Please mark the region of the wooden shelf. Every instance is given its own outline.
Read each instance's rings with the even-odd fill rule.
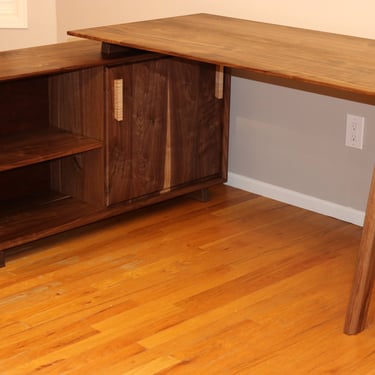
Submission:
[[[0,172],[59,158],[100,148],[102,147],[102,143],[98,140],[74,134],[54,128],[47,128],[49,129],[35,131],[2,137],[0,141]]]
[[[67,230],[88,223],[87,217],[99,211],[99,209],[80,200],[59,193],[51,192],[48,196],[38,197],[24,201],[18,201],[16,205],[7,204],[5,208],[1,206],[0,215],[0,251],[12,247],[16,246]],[[81,215],[84,211],[84,216]]]

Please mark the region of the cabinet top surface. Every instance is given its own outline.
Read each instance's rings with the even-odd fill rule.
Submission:
[[[69,42],[41,46],[5,51],[0,52],[0,82],[4,81],[65,72],[79,69],[112,64],[127,61],[132,57],[132,51],[119,57],[109,58],[103,58],[101,52],[101,42],[90,40],[78,40]]]
[[[72,35],[145,50],[206,62],[257,73],[306,83],[372,97],[375,97],[375,40],[264,23],[207,14],[190,15],[78,30],[67,32]]]

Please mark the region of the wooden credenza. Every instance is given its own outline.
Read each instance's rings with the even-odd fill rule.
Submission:
[[[227,76],[223,98],[215,98],[216,67],[212,65],[131,49],[125,49],[115,52],[116,57],[102,56],[100,43],[91,41],[79,41],[61,44],[24,49],[0,53],[0,135],[0,246],[1,262],[4,266],[6,250],[28,242],[183,194],[201,190],[226,180],[227,168],[229,81]]]
[[[95,40],[4,53],[0,54],[0,107],[1,111],[0,172],[1,199],[0,236],[0,253],[4,263],[4,252],[7,248],[192,191],[225,181],[227,173],[228,124],[230,69],[245,73],[247,78],[259,80],[375,105],[375,40],[347,36],[205,14],[191,15],[72,31],[70,35]],[[356,334],[364,328],[375,276],[375,177],[373,177],[355,276],[345,324],[345,333]],[[99,55],[97,42],[102,42],[103,51],[111,56],[121,54],[117,58],[104,59]]]

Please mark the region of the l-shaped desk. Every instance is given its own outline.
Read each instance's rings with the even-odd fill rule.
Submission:
[[[220,96],[220,75],[225,68],[239,69],[247,72],[250,78],[258,79],[328,95],[345,98],[375,105],[375,40],[282,26],[206,14],[190,15],[71,31],[70,35],[101,41],[108,47],[114,45],[144,50],[217,65],[217,85]],[[351,296],[348,307],[344,331],[348,334],[356,334],[365,328],[367,314],[375,273],[375,177],[373,177],[369,195],[365,221]]]
[[[230,75],[234,70],[250,78],[375,105],[375,40],[366,39],[307,30],[204,14],[191,15],[74,31],[68,33],[88,40],[0,52],[0,59],[0,267],[5,265],[6,250],[26,243],[187,193],[200,192],[200,199],[206,199],[206,188],[226,181],[230,88]],[[375,176],[373,178],[345,326],[346,334],[355,334],[364,329],[375,273]]]

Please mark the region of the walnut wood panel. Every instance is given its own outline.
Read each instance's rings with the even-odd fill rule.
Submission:
[[[50,121],[52,126],[80,135],[97,139],[97,143],[101,145],[104,138],[104,92],[103,67],[97,67],[56,75],[50,77]],[[104,150],[83,154],[57,161],[52,164],[52,188],[87,202],[97,205],[104,205]]]
[[[95,67],[97,68],[82,69],[72,72],[50,76],[50,122],[52,126],[69,131],[73,133],[95,138],[99,140],[104,140],[104,92],[103,67]]]
[[[107,129],[108,133],[107,140],[107,181],[108,205],[159,191],[163,188],[164,178],[164,163],[166,143],[166,110],[167,66],[163,59],[109,68],[107,71],[107,89],[110,94],[107,97]],[[113,86],[114,79],[123,79],[123,103],[124,117],[123,121],[118,121],[113,118],[114,99]]]
[[[79,200],[63,195],[49,194],[41,197],[25,201],[20,200],[18,204],[6,209],[2,209],[0,215],[0,251],[12,247],[67,230],[77,226],[82,225],[81,222],[86,223],[85,218],[96,211],[95,208]]]
[[[140,51],[133,51],[130,49],[115,58],[103,58],[101,52],[101,43],[86,40],[54,44],[29,48],[26,48],[0,52],[0,81],[10,80],[30,77],[34,76],[47,75],[63,72],[72,71],[79,69],[98,66],[126,61],[138,60],[144,58],[148,58],[151,54],[145,51],[141,57]]]
[[[94,204],[89,204],[65,194],[58,194],[50,191],[44,193],[42,197],[34,197],[34,199],[21,199],[16,202],[7,202],[11,204],[2,204],[2,208],[0,211],[0,260],[3,258],[3,251],[48,236],[92,223],[144,207],[151,205],[183,195],[221,183],[223,179],[219,178],[188,185],[164,194],[149,195],[145,200],[143,196],[133,200],[130,205],[128,201],[117,204],[107,208],[100,207]],[[0,261],[0,267],[5,265]]]
[[[102,166],[104,163],[104,151],[100,149],[93,151],[74,155],[70,157],[57,160],[51,163],[51,188],[56,191],[67,194],[95,206],[99,207],[104,205],[104,178]]]
[[[123,79],[124,91],[124,120],[119,122],[109,117],[108,136],[108,205],[157,192],[165,192],[175,187],[205,179],[222,177],[222,143],[224,127],[223,109],[224,101],[215,98],[215,66],[178,59],[163,59],[152,62],[147,62],[109,69],[107,82],[112,92],[113,79]],[[113,95],[110,95],[108,114],[113,115]]]
[[[196,63],[188,60],[176,59],[169,59],[170,111],[171,120],[171,187],[181,184],[212,176],[221,176],[222,145],[223,127],[223,100],[215,99],[215,66],[202,63]]]
[[[222,151],[221,170],[221,174],[222,178],[226,181],[228,176],[228,169],[229,147],[229,135],[230,113],[230,104],[231,98],[230,100],[231,88],[231,75],[225,68],[224,73],[224,81],[223,104],[223,118],[222,141]]]
[[[371,96],[375,95],[375,40],[341,35],[225,17],[206,14],[191,15],[79,30],[69,32],[69,34],[112,43],[220,65],[252,71],[267,75],[284,78]]]
[[[94,139],[72,134],[68,132],[58,130],[58,129],[49,128],[37,131],[31,131],[1,138],[0,141],[0,171],[4,171],[24,166],[59,158],[77,153],[95,149],[102,147],[102,143]]]

